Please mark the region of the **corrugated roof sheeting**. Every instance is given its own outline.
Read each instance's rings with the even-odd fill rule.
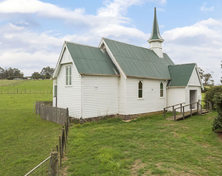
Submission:
[[[171,77],[172,80],[171,81],[169,84],[169,86],[187,86],[188,83],[194,68],[196,64],[192,63],[193,64],[187,64],[177,65],[169,66],[169,70]]]
[[[164,58],[159,58],[153,51],[149,49],[131,45],[108,39],[104,39],[105,43],[106,43],[122,69],[123,69],[124,73],[128,76],[144,77],[151,78],[166,79],[170,79],[170,73],[169,75],[168,65],[174,65],[173,61],[170,59],[168,55],[164,54]]]
[[[107,53],[103,53],[100,48],[96,48],[94,47],[76,44],[74,43],[66,42],[66,45],[76,66],[79,73],[82,74],[99,74],[112,75],[116,75],[114,68],[117,72],[118,71],[117,69],[109,57]]]

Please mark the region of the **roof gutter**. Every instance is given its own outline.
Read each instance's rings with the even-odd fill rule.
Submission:
[[[104,76],[115,77],[119,77],[121,75],[117,75],[103,74],[90,74],[80,73],[80,75],[85,76]]]
[[[135,78],[146,79],[159,80],[170,80],[172,79],[161,78],[157,78],[147,77],[143,77],[135,76],[125,75],[128,77]]]

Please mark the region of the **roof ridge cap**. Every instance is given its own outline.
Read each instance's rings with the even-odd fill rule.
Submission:
[[[91,47],[101,49],[98,47],[89,45],[77,43],[73,42],[65,41],[65,43],[69,43],[83,46]]]
[[[124,42],[121,42],[116,40],[105,38],[102,39],[106,39],[110,40],[124,44],[125,44],[137,47],[141,48],[146,49],[153,51],[154,50],[151,50],[151,49],[140,46],[135,45]],[[165,52],[165,54],[166,54],[166,53]]]

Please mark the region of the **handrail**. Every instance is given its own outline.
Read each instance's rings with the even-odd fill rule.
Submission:
[[[180,105],[181,104],[185,104],[185,102],[184,102],[177,104],[166,107],[164,108],[166,109],[171,107]]]

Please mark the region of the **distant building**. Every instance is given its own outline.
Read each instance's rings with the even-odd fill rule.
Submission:
[[[155,8],[153,27],[151,36],[148,41],[150,44],[150,49],[129,44],[105,38],[102,38],[98,47],[87,46],[70,42],[64,42],[53,76],[54,95],[53,100],[53,106],[65,108],[69,108],[69,116],[79,118],[88,118],[115,114],[128,115],[160,111],[165,107],[171,105],[184,102],[187,104],[201,99],[201,89],[203,86],[198,72],[198,68],[195,63],[187,64],[175,65],[168,55],[162,51],[162,43],[164,40],[160,35]]]

